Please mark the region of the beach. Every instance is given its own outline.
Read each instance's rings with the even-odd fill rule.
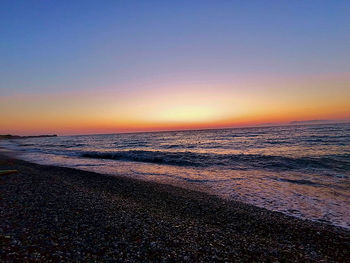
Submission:
[[[36,164],[0,155],[0,169],[17,169],[19,173],[0,176],[0,241],[1,245],[0,260],[4,262],[24,262],[31,261],[48,262],[52,261],[139,262],[260,262],[347,262],[350,257],[350,231],[345,229],[308,220],[302,220],[239,202],[226,200],[200,192],[192,191],[168,185],[66,168]]]

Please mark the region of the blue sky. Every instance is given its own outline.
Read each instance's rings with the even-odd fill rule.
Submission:
[[[146,89],[142,86],[133,84],[145,81],[163,79],[171,80],[182,79],[189,81],[200,79],[214,79],[224,75],[245,75],[264,74],[299,75],[349,72],[350,66],[350,1],[95,1],[11,1],[1,1],[0,18],[0,90],[2,94],[31,93],[48,93],[53,92],[92,89],[111,86],[116,89]]]

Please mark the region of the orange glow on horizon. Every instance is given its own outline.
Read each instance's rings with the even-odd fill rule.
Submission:
[[[55,133],[62,135],[69,134],[111,133],[124,132],[218,128],[252,126],[264,123],[286,123],[296,120],[329,119],[350,119],[350,74],[344,74],[340,76],[313,77],[302,79],[256,80],[244,82],[211,83],[164,85],[142,91],[127,92],[123,93],[115,92],[113,88],[101,90],[97,93],[89,91],[64,94],[60,93],[54,94],[27,95],[21,94],[0,97],[0,134],[8,133],[21,135]]]

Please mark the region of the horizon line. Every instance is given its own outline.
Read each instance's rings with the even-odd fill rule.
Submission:
[[[77,134],[58,135],[60,134],[56,135],[61,137],[68,136],[80,136],[103,135],[112,135],[125,134],[148,133],[153,133],[174,132],[197,131],[218,130],[231,129],[254,128],[264,127],[265,128],[273,127],[294,126],[314,126],[318,125],[337,124],[350,124],[350,119],[345,119],[341,120],[308,120],[311,121],[322,121],[319,123],[306,123],[309,121],[293,121],[285,123],[264,123],[251,125],[247,125],[232,127],[223,127],[211,128],[213,127],[195,129],[191,128],[187,129],[162,130],[144,131],[129,131],[123,132],[101,133],[97,133]]]

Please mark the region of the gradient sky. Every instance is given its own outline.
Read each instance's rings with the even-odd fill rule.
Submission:
[[[296,120],[321,119],[350,119],[350,1],[120,1],[20,1],[1,1],[0,16],[0,133],[31,134],[44,133],[75,134],[154,130],[227,127],[253,125],[266,122],[286,122]]]

